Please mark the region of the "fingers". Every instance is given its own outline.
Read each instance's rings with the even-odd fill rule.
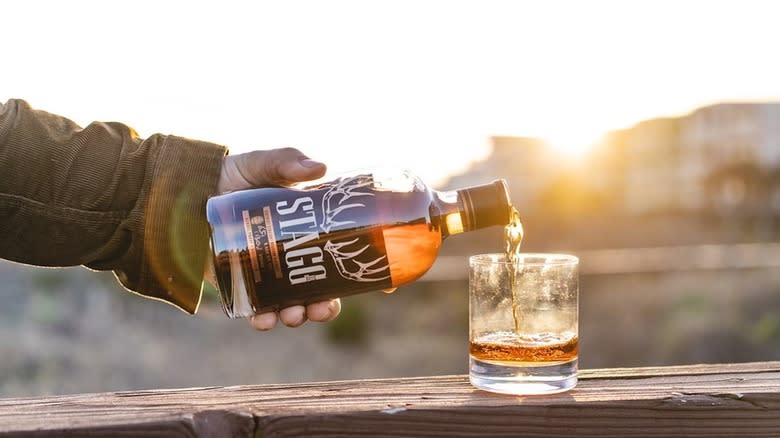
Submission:
[[[277,314],[274,312],[269,312],[247,317],[247,320],[253,328],[259,331],[266,331],[272,329],[276,325],[277,321]]]
[[[268,312],[250,316],[247,319],[251,326],[258,331],[266,331],[274,328],[278,320],[290,327],[298,327],[307,321],[305,306],[293,306],[283,309],[278,312]]]
[[[327,322],[336,318],[339,314],[341,310],[341,303],[339,299],[329,300],[310,304],[306,306],[294,306],[282,309],[278,312],[268,312],[248,317],[247,320],[254,329],[260,331],[266,331],[272,329],[276,325],[278,320],[290,327],[298,327],[304,324],[308,320],[319,322]]]
[[[283,323],[289,327],[297,327],[301,325],[306,322],[307,318],[306,310],[304,306],[299,305],[285,308],[279,311],[279,317]]]
[[[327,322],[336,318],[341,310],[341,303],[339,299],[335,299],[330,301],[325,301],[309,304],[306,308],[307,315],[310,320],[320,322]]]
[[[264,151],[254,151],[225,158],[219,182],[220,192],[246,189],[265,186],[285,186],[298,182],[312,180],[322,177],[326,171],[326,166],[322,163],[310,159],[297,149],[288,147]]]

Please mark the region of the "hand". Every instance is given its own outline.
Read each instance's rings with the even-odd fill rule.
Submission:
[[[322,163],[310,159],[295,148],[283,148],[264,151],[255,151],[224,158],[217,189],[219,193],[266,186],[287,186],[299,182],[320,178],[325,174],[326,166]],[[276,325],[278,318],[288,327],[298,327],[308,320],[323,322],[332,320],[340,313],[341,307],[340,300],[335,300],[313,303],[306,306],[294,306],[285,308],[278,312],[269,312],[251,316],[246,319],[257,330],[270,330]]]

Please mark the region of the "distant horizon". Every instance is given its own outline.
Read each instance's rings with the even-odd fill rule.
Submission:
[[[678,119],[682,119],[691,115],[703,109],[723,105],[780,105],[780,99],[776,100],[741,100],[717,101],[694,107],[693,109],[673,115],[660,115],[642,119],[622,127],[612,128],[605,131],[592,141],[591,147],[584,150],[582,154],[574,157],[575,160],[583,157],[593,151],[593,146],[596,146],[610,133],[632,129],[645,122],[655,120]],[[513,138],[533,140],[542,142],[547,147],[555,150],[555,146],[548,140],[540,136],[506,133],[491,134],[487,139],[500,138]],[[452,174],[449,176],[456,176],[460,174]]]

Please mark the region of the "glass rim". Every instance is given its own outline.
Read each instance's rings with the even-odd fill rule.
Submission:
[[[579,258],[573,255],[560,253],[520,253],[521,258],[519,263],[524,266],[554,266],[577,265],[579,262]],[[508,265],[512,263],[506,259],[504,253],[486,253],[473,255],[469,257],[469,266],[480,265]],[[543,259],[540,261],[526,261],[525,258],[532,258]]]

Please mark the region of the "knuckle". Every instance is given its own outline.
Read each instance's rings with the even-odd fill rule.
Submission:
[[[280,155],[285,156],[296,156],[301,154],[301,153],[297,148],[288,146],[284,146],[274,150]]]

